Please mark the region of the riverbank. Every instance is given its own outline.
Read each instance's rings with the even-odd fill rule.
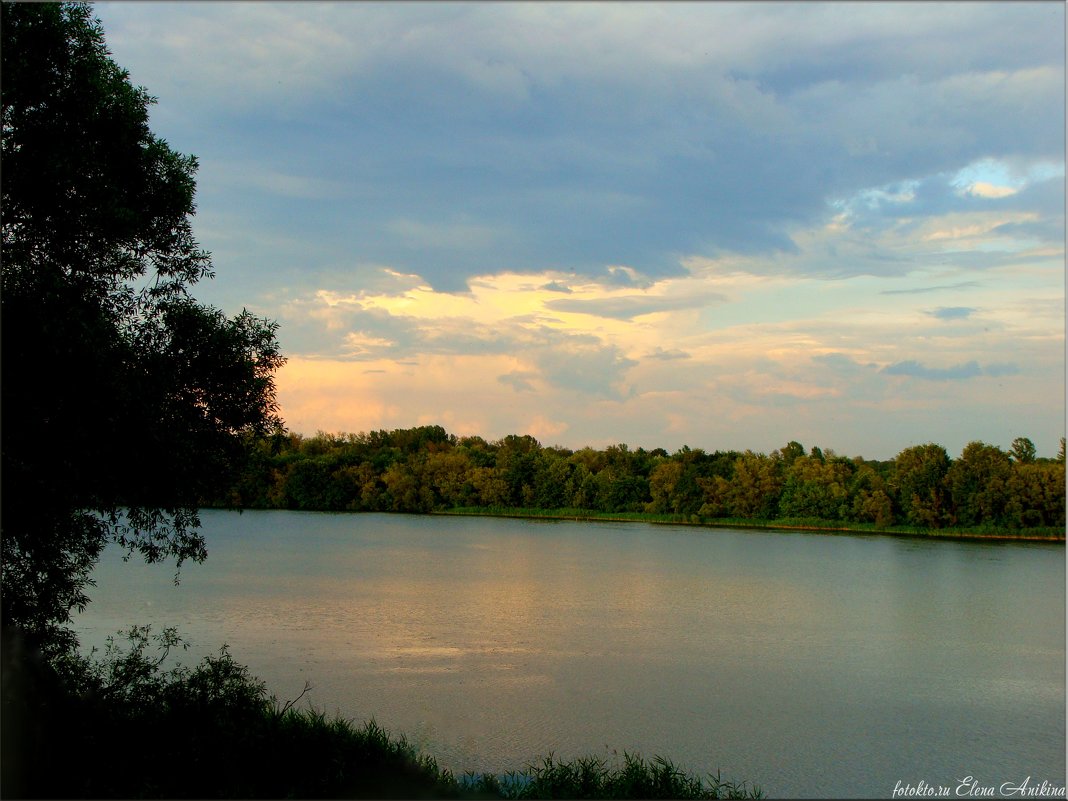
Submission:
[[[0,793],[7,798],[420,798],[431,799],[656,798],[701,799],[764,797],[759,786],[723,779],[718,773],[700,777],[684,771],[667,759],[626,753],[611,763],[596,755],[563,762],[551,754],[521,770],[501,774],[469,772],[458,776],[415,748],[403,735],[392,735],[373,719],[361,725],[314,709],[295,709],[296,699],[283,703],[266,693],[265,685],[223,649],[194,668],[160,669],[163,659],[146,652],[151,642],[160,645],[164,656],[182,641],[172,629],[150,637],[149,628],[131,628],[129,653],[109,652],[101,662],[72,656],[52,665],[32,658],[17,634],[6,631],[2,656],[4,736]],[[55,771],[55,754],[66,753],[66,770]]]
[[[640,522],[649,524],[739,529],[806,531],[834,534],[854,534],[961,540],[1049,542],[1065,543],[1065,530],[1052,527],[1021,529],[995,529],[954,528],[928,529],[906,526],[879,526],[869,523],[853,523],[844,525],[839,521],[796,519],[759,520],[740,518],[703,518],[695,515],[612,512],[600,512],[578,509],[557,509],[553,510],[492,507],[461,507],[431,513],[445,515],[500,517],[528,519],[567,520],[587,522]]]

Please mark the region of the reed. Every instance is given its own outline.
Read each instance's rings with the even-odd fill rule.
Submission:
[[[509,773],[502,777],[467,775],[466,787],[476,789],[487,797],[514,799],[721,799],[763,798],[763,794],[758,786],[723,780],[718,772],[703,779],[680,769],[669,760],[658,755],[647,761],[641,755],[624,752],[622,763],[609,764],[605,759],[595,756],[580,757],[570,761],[560,761],[550,754],[522,771]]]

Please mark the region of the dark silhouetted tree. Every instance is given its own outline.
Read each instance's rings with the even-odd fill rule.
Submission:
[[[209,254],[200,249],[192,234],[196,159],[177,153],[148,129],[148,107],[154,100],[111,60],[100,24],[88,4],[4,3],[2,7],[2,296],[3,429],[2,612],[5,634],[16,630],[44,652],[58,652],[74,643],[66,627],[73,609],[85,607],[90,572],[104,545],[111,539],[154,562],[165,558],[202,560],[207,555],[196,512],[200,499],[227,485],[243,455],[247,436],[280,428],[273,374],[282,363],[272,323],[245,312],[231,318],[192,299],[190,287],[213,274]]]

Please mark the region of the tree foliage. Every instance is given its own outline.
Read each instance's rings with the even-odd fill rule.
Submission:
[[[895,458],[891,478],[891,483],[901,515],[908,524],[933,528],[939,527],[947,523],[947,506],[945,481],[950,465],[950,458],[942,446],[932,443],[906,448]]]
[[[991,445],[971,443],[956,461],[937,443],[906,447],[890,462],[841,457],[829,449],[812,448],[808,453],[795,441],[769,454],[684,448],[673,454],[614,444],[604,449],[544,447],[532,437],[509,436],[492,443],[478,437],[456,438],[436,426],[352,435],[287,436],[258,442],[246,476],[222,495],[206,497],[206,502],[250,507],[366,511],[430,512],[461,508],[506,508],[666,514],[688,519],[819,520],[932,529],[959,526],[982,529],[1012,529],[1064,526],[1064,461],[1036,457],[1022,461]]]
[[[230,482],[241,459],[245,433],[263,434],[280,426],[272,377],[282,362],[275,337],[276,326],[245,311],[233,318],[197,302],[189,292],[198,281],[213,276],[210,255],[198,247],[192,232],[196,159],[176,152],[148,129],[148,108],[155,100],[109,57],[101,27],[88,4],[4,3],[2,9],[2,246],[3,474],[4,478],[2,607],[4,626],[16,626],[50,649],[71,641],[63,629],[72,609],[84,607],[90,570],[105,543],[112,538],[149,559],[203,560],[206,551],[195,511],[207,489]]]

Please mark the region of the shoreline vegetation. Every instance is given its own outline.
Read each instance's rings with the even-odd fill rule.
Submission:
[[[235,482],[202,501],[203,507],[230,508],[461,514],[556,519],[633,521],[714,527],[753,528],[962,539],[1044,541],[1065,541],[1065,438],[1055,459],[1038,457],[1033,442],[1021,436],[1007,449],[977,441],[968,444],[956,459],[935,443],[907,447],[891,460],[871,460],[792,442],[770,453],[704,450],[685,446],[673,453],[618,444],[603,449],[544,446],[530,435],[511,435],[492,442],[477,436],[456,437],[439,425],[355,434],[318,433],[312,438],[289,432],[248,439]]]
[[[689,526],[709,528],[749,529],[767,531],[802,531],[831,534],[871,535],[942,539],[1047,542],[1065,542],[1065,531],[1054,527],[1013,530],[984,530],[955,528],[927,529],[905,526],[882,527],[872,524],[855,523],[844,525],[822,520],[757,520],[737,518],[710,519],[693,516],[644,513],[607,513],[585,510],[567,509],[551,510],[471,507],[445,510],[430,513],[449,516],[473,516],[591,522],[637,522],[655,525]]]
[[[44,666],[30,658],[24,641],[6,634],[2,653],[5,683],[3,787],[5,797],[26,798],[387,798],[482,799],[599,798],[674,799],[763,798],[759,785],[723,779],[719,772],[702,776],[683,770],[668,759],[629,753],[560,759],[553,752],[519,770],[498,774],[469,771],[458,775],[415,747],[402,735],[393,735],[373,719],[361,725],[311,707],[298,709],[296,704],[310,688],[283,704],[247,668],[234,660],[225,646],[191,669],[180,664],[165,669],[170,654],[186,645],[173,627],[154,634],[149,626],[135,626],[122,633],[126,647],[110,638],[102,656],[68,654],[58,665]],[[143,743],[153,743],[154,758],[141,753]],[[64,770],[54,770],[58,754],[64,754]]]

